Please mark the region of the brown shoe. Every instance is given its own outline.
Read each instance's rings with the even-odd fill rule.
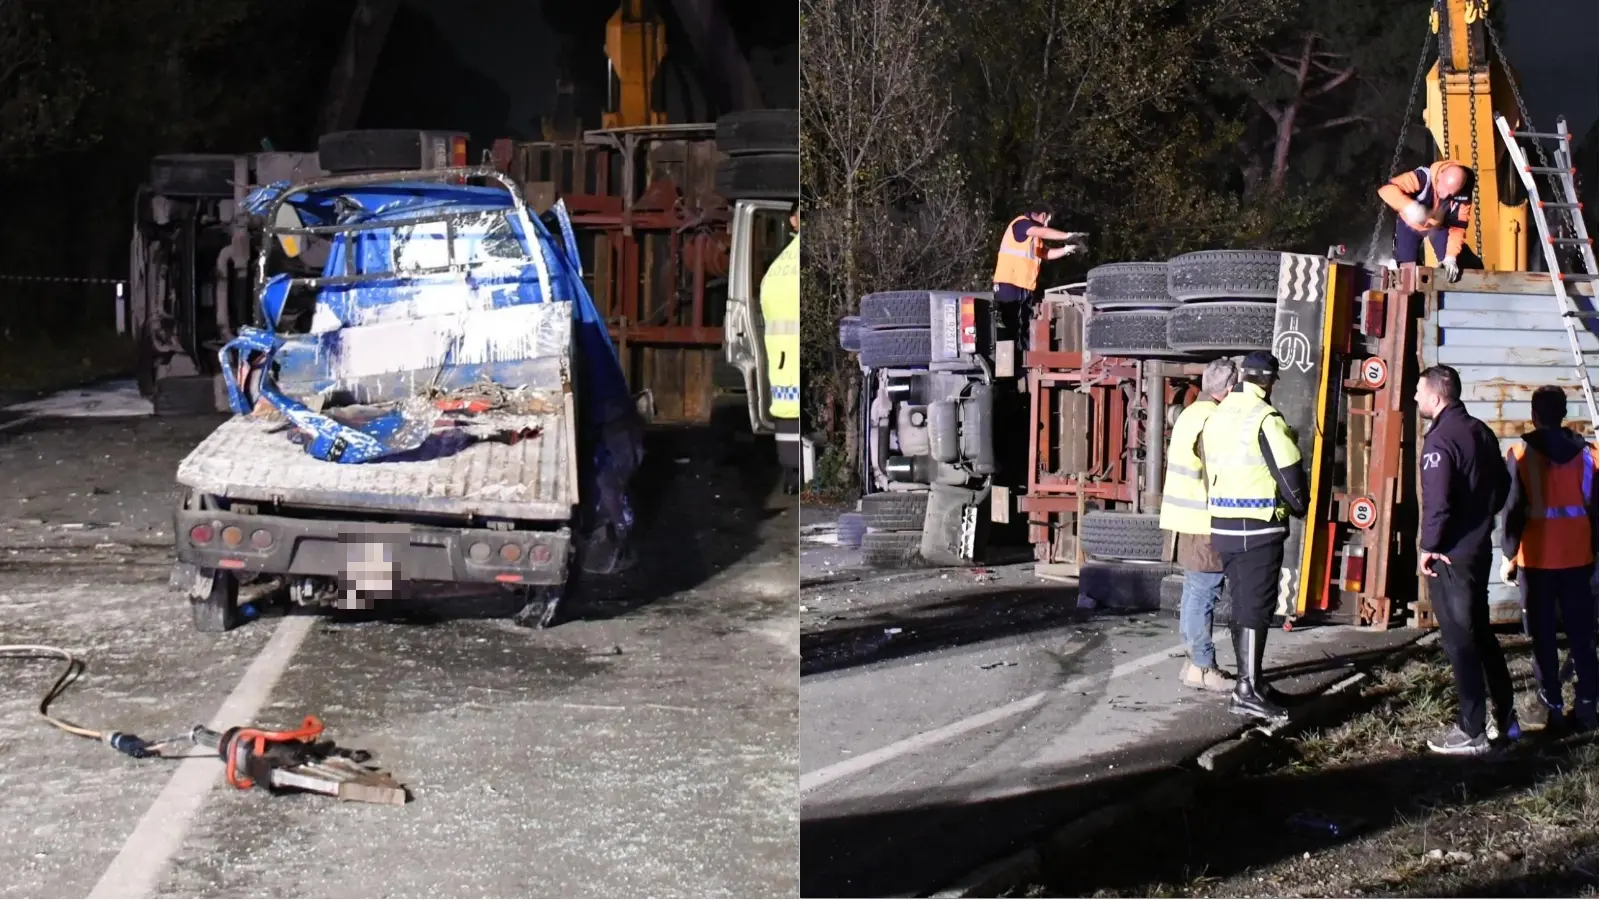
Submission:
[[[1222,671],[1215,667],[1203,669],[1196,666],[1191,662],[1186,661],[1182,674],[1182,681],[1185,686],[1211,692],[1227,692],[1233,690],[1234,685],[1231,679]]]

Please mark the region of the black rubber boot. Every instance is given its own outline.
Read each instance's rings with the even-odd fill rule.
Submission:
[[[1260,689],[1262,662],[1265,646],[1266,631],[1246,628],[1235,625],[1231,630],[1239,671],[1235,690],[1230,701],[1230,713],[1272,722],[1288,719],[1287,711],[1265,697]]]

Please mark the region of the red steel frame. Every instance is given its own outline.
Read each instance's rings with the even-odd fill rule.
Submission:
[[[565,203],[581,247],[594,249],[589,274],[592,294],[634,388],[677,393],[686,418],[702,418],[710,409],[701,397],[710,398],[714,352],[723,345],[722,302],[708,302],[707,282],[726,276],[729,266],[731,208],[712,188],[716,156],[713,125],[690,124],[623,128],[586,132],[582,141],[530,142],[496,141],[490,154],[495,166],[523,184],[528,203],[541,213],[558,199]],[[663,378],[664,366],[672,368],[672,376]]]

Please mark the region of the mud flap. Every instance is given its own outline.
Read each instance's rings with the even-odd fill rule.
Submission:
[[[1280,263],[1273,350],[1279,364],[1279,375],[1270,400],[1294,432],[1308,475],[1314,463],[1315,435],[1324,371],[1324,329],[1329,261],[1323,256],[1282,253]],[[1292,617],[1297,614],[1305,536],[1305,520],[1289,518],[1290,531],[1281,571],[1276,616]]]
[[[938,566],[961,566],[977,562],[987,535],[988,517],[985,509],[989,489],[977,491],[938,484],[931,487],[922,536],[921,552],[925,562]]]

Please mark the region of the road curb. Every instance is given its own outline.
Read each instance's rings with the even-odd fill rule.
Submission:
[[[1042,879],[1046,858],[1079,848],[1098,835],[1137,814],[1148,814],[1179,806],[1189,798],[1200,778],[1232,771],[1271,748],[1273,740],[1305,728],[1323,725],[1350,708],[1360,695],[1359,688],[1370,680],[1372,671],[1417,648],[1437,644],[1438,632],[1434,631],[1397,646],[1366,669],[1353,673],[1321,691],[1287,722],[1269,726],[1248,727],[1207,748],[1192,760],[1203,772],[1180,768],[1129,798],[1099,807],[1048,832],[1021,850],[977,868],[945,888],[927,896],[934,898],[994,897],[1012,888]]]

